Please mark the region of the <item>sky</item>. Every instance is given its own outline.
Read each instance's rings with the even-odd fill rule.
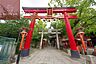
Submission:
[[[21,6],[30,7],[48,7],[48,1],[50,0],[19,0],[21,1],[20,5],[21,3]]]

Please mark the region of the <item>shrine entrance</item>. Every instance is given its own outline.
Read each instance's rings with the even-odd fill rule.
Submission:
[[[41,32],[40,30],[39,34],[41,35],[41,39],[39,47],[41,49],[48,46],[54,47],[58,49],[60,49],[59,34],[60,36],[61,32],[61,29],[50,29],[49,27],[48,31],[43,31]],[[44,35],[48,35],[47,39],[45,36],[44,38]]]
[[[76,58],[80,58],[80,56],[77,50],[76,45],[73,34],[71,28],[69,19],[76,19],[77,17],[78,16],[70,15],[69,14],[69,13],[73,13],[77,11],[76,10],[74,7],[64,7],[60,8],[62,7],[50,8],[35,8],[27,7],[23,7],[24,12],[27,13],[34,13],[30,16],[24,16],[24,18],[28,18],[31,19],[30,27],[28,28],[30,28],[28,32],[24,46],[24,48],[22,52],[23,54],[23,56],[28,56],[29,55],[30,45],[32,38],[32,36],[34,28],[35,23],[35,19],[55,19],[53,18],[60,19],[64,19],[66,30],[68,37],[71,51],[71,57]],[[52,17],[53,13],[59,13],[63,15],[64,16],[57,16],[59,17],[53,16]],[[39,16],[38,13],[47,13],[47,16]]]

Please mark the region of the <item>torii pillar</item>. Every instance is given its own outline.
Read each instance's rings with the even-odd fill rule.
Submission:
[[[31,40],[32,42],[32,37],[34,29],[35,22],[35,18],[37,14],[38,13],[33,13],[33,17],[31,17],[31,22],[29,28],[30,28],[28,32],[24,46],[24,49],[22,51],[21,56],[24,57],[29,55],[30,46]]]
[[[71,57],[80,58],[80,54],[79,56],[76,46],[75,40],[71,29],[70,22],[68,17],[68,13],[66,12],[64,12],[64,18],[65,22],[66,30],[68,37],[70,45],[71,53]]]

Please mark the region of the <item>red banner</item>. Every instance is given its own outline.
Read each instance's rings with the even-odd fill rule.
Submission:
[[[13,20],[20,19],[20,0],[0,0],[0,19],[5,20]]]

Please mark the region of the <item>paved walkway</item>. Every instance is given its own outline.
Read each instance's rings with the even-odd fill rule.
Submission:
[[[20,60],[20,64],[83,64],[85,63],[81,63],[84,62],[84,60],[78,59],[76,59],[70,58],[70,56],[63,52],[59,50],[52,48],[45,48],[47,49],[38,50],[34,52],[28,57],[24,58]]]

